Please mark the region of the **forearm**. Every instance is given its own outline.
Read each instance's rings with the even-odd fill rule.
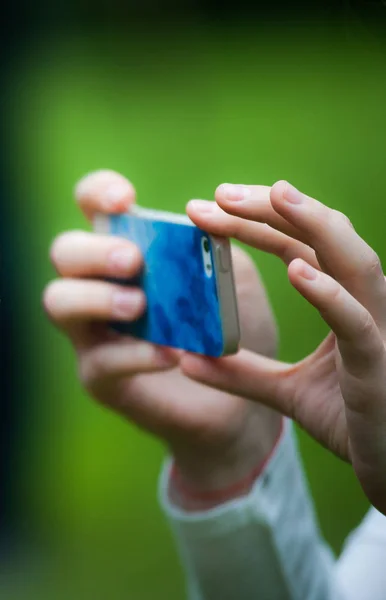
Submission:
[[[192,599],[213,600],[268,598],[274,600],[325,600],[341,598],[335,582],[335,561],[320,535],[304,480],[290,426],[287,422],[284,434],[263,474],[256,480],[250,493],[206,511],[188,512],[180,509],[171,502],[169,491],[169,467],[165,468],[160,484],[161,503],[169,519],[177,539]]]

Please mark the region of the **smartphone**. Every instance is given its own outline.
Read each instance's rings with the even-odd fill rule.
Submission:
[[[173,347],[213,357],[217,357],[237,352],[240,339],[240,332],[230,244],[228,239],[212,236],[197,228],[187,216],[142,208],[135,206],[129,213],[116,215],[95,215],[95,232],[118,236],[128,239],[138,246],[143,256],[144,266],[139,276],[129,280],[119,280],[120,284],[140,286],[147,296],[147,310],[137,322],[122,322],[111,324],[120,333],[143,339],[155,344]]]

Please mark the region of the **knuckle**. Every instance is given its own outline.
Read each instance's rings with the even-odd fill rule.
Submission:
[[[382,268],[380,259],[377,253],[372,249],[370,249],[367,254],[366,258],[364,258],[363,263],[363,269],[367,272],[377,275],[382,275]]]
[[[79,377],[83,385],[87,388],[91,388],[95,383],[97,381],[103,378],[106,373],[106,362],[100,350],[101,349],[94,349],[82,356],[79,361]]]
[[[245,233],[245,222],[241,219],[231,216],[227,215],[227,229],[227,235],[237,240],[242,241]]]
[[[373,332],[374,328],[374,323],[373,319],[371,315],[368,311],[364,309],[358,321],[358,325],[357,326],[359,335],[365,338],[369,336]]]
[[[340,284],[332,278],[329,277],[329,286],[328,297],[327,302],[328,300],[328,304],[338,302],[341,296],[342,292],[342,288]]]
[[[350,228],[354,228],[350,220],[347,215],[342,212],[338,210],[333,209],[329,209],[333,220],[339,227],[344,226],[349,226]]]
[[[71,248],[83,238],[85,234],[85,232],[73,230],[75,231],[70,231],[59,234],[54,240],[51,245],[50,251],[50,255],[51,261],[55,267],[59,266],[63,261],[68,249]]]
[[[347,274],[347,280],[349,279],[353,281],[363,282],[363,279],[371,278],[382,279],[384,276],[381,262],[379,257],[375,251],[371,247],[366,247],[361,254],[360,258]]]
[[[60,304],[60,299],[62,295],[62,284],[61,280],[55,280],[47,285],[43,293],[43,306],[47,314],[51,317],[57,316],[58,311],[58,307]]]
[[[82,355],[79,361],[79,377],[81,381],[86,388],[91,389],[98,382],[111,376],[111,370],[110,363],[108,359],[108,354],[102,346],[92,348],[92,349]]]
[[[78,376],[81,383],[87,390],[91,386],[94,380],[92,376],[92,371],[90,368],[89,359],[84,356],[79,359],[78,370]]]
[[[289,265],[293,260],[297,258],[296,246],[295,245],[290,239],[289,241],[285,241],[282,246],[279,250],[278,254],[285,264]]]

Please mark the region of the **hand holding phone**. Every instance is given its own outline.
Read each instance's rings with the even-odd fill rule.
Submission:
[[[78,231],[60,233],[49,252],[58,276],[44,291],[44,307],[51,320],[69,339],[75,349],[77,368],[82,384],[91,397],[166,443],[185,478],[197,490],[208,490],[228,487],[243,479],[271,450],[280,425],[280,415],[238,396],[195,382],[202,372],[194,364],[199,355],[186,354],[181,357],[167,348],[128,336],[109,336],[105,325],[124,313],[126,321],[138,319],[143,312],[143,304],[138,302],[137,288],[132,291],[109,281],[111,277],[132,277],[140,272],[143,261],[132,243],[121,238]],[[275,353],[276,337],[275,324],[263,286],[253,263],[248,255],[236,247],[232,251],[239,305],[243,350],[271,356]],[[120,174],[109,171],[100,171],[86,176],[76,187],[77,201],[87,219],[93,219],[96,213],[116,214],[130,211],[135,201],[135,191],[131,183]],[[239,356],[226,362],[240,361]]]

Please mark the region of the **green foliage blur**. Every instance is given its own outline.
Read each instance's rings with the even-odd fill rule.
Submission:
[[[30,394],[20,400],[27,414],[19,488],[26,522],[37,537],[61,553],[62,558],[51,578],[35,583],[37,597],[89,598],[182,599],[183,578],[170,532],[159,509],[156,494],[157,479],[164,450],[158,442],[87,399],[77,380],[75,357],[67,341],[45,320],[40,299],[45,284],[55,275],[47,257],[50,243],[60,231],[89,227],[73,201],[73,184],[85,173],[102,167],[121,171],[136,184],[140,205],[182,212],[189,198],[212,198],[216,186],[223,181],[270,184],[283,178],[350,216],[357,229],[385,260],[386,255],[384,193],[386,121],[385,43],[354,25],[344,32],[324,27],[281,28],[262,25],[136,30],[118,30],[56,34],[38,41],[15,61],[9,83],[8,130],[11,172],[14,189],[14,217],[21,226],[20,246],[27,266],[22,274],[29,294],[24,300],[25,345],[30,357],[30,373],[26,372]],[[300,432],[301,450],[323,532],[335,551],[339,551],[345,538],[367,509],[367,504],[348,466],[340,462]],[[267,286],[280,328],[280,358],[293,362],[312,350],[327,332],[318,314],[289,286],[285,269],[276,258],[251,250]]]

